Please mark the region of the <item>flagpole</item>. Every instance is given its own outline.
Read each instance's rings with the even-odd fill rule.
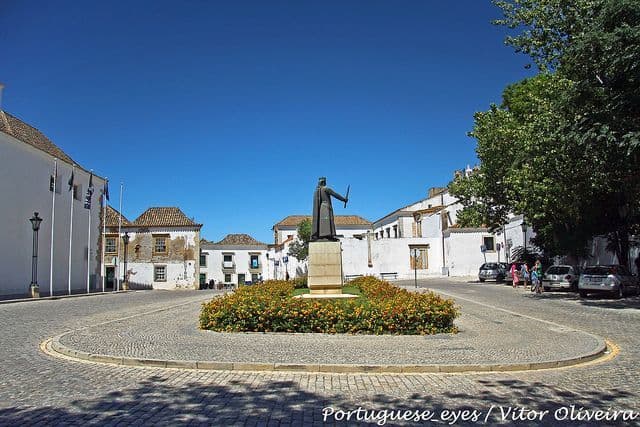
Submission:
[[[116,290],[119,291],[120,289],[120,243],[121,237],[122,215],[122,210],[123,188],[123,182],[121,182],[120,188],[119,211],[118,235],[117,244],[117,282],[117,286]]]
[[[72,173],[70,183],[71,198],[70,207],[70,221],[69,244],[68,271],[68,294],[71,295],[71,270],[72,248],[73,224],[73,211],[74,193],[75,191],[73,181],[74,174],[75,168],[75,164],[72,167]]]
[[[50,254],[50,271],[49,278],[50,296],[53,296],[53,268],[54,246],[54,236],[55,214],[55,199],[57,180],[57,158],[54,158],[54,167],[53,188],[52,203],[51,226],[51,231]]]
[[[106,213],[108,201],[107,193],[108,183],[108,178],[106,178],[105,186],[103,189],[103,204],[102,202],[103,210],[103,218],[102,243],[101,258],[102,262],[102,266],[101,270],[102,274],[102,292],[105,292],[106,268],[105,262],[106,236]]]

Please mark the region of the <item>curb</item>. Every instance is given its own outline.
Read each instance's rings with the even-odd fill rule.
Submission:
[[[368,365],[346,364],[305,364],[271,363],[227,362],[180,360],[167,360],[123,357],[89,353],[72,349],[62,344],[59,339],[73,330],[44,341],[41,347],[44,352],[54,356],[62,355],[75,360],[131,367],[171,368],[196,370],[272,372],[325,373],[417,374],[436,374],[504,372],[528,371],[537,370],[556,369],[580,365],[591,362],[599,362],[612,359],[619,353],[618,347],[612,342],[604,341],[598,349],[589,354],[555,361],[505,364],[426,365]]]
[[[85,293],[66,295],[57,295],[35,298],[18,298],[12,299],[0,300],[0,305],[4,304],[21,303],[42,301],[72,298],[85,297],[90,297],[104,295],[111,295],[124,293],[137,292],[141,292],[137,290],[119,290],[121,291],[97,292]]]

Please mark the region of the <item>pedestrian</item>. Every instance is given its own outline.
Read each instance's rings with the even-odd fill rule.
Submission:
[[[514,263],[511,265],[510,272],[512,276],[512,280],[513,288],[517,288],[517,287],[519,283],[519,279],[517,267],[515,263]]]
[[[530,284],[530,271],[528,265],[525,260],[521,267],[521,271],[520,271],[523,281],[523,287],[527,288],[525,287]]]
[[[543,277],[543,269],[541,261],[538,259],[536,262],[535,270],[536,270],[539,283],[538,284],[538,293],[542,293],[543,291],[542,281]]]
[[[541,293],[541,289],[540,282],[541,277],[540,273],[541,269],[540,267],[539,269],[540,263],[538,259],[531,270],[531,280],[532,284],[531,288],[531,292]]]

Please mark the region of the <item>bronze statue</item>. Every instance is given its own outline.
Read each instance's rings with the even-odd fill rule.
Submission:
[[[345,203],[345,208],[348,201],[348,190],[345,198],[326,186],[326,177],[320,177],[316,191],[315,189],[313,204],[312,226],[311,241],[337,241],[338,239],[336,232],[335,222],[331,200],[331,196]]]

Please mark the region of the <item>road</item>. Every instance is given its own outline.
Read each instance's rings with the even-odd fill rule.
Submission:
[[[503,285],[490,283],[481,284],[441,279],[430,279],[419,284],[453,297],[463,310],[507,310],[606,337],[621,348],[615,359],[604,363],[563,369],[506,373],[399,375],[208,371],[124,367],[52,358],[38,348],[43,340],[64,332],[179,304],[191,303],[197,305],[213,296],[211,291],[142,292],[0,305],[1,338],[0,353],[0,425],[269,425],[279,426],[298,425],[353,424],[366,415],[372,416],[371,421],[388,425],[491,425],[498,424],[537,425],[602,425],[607,423],[572,419],[599,415],[619,418],[609,425],[640,425],[640,418],[623,423],[622,416],[637,415],[627,411],[640,411],[640,380],[637,373],[640,356],[640,300],[636,297],[619,301],[591,298],[585,301],[567,293],[550,293],[539,296]],[[403,409],[411,412],[404,421],[389,419]],[[162,324],[150,324],[148,328],[163,328]]]

